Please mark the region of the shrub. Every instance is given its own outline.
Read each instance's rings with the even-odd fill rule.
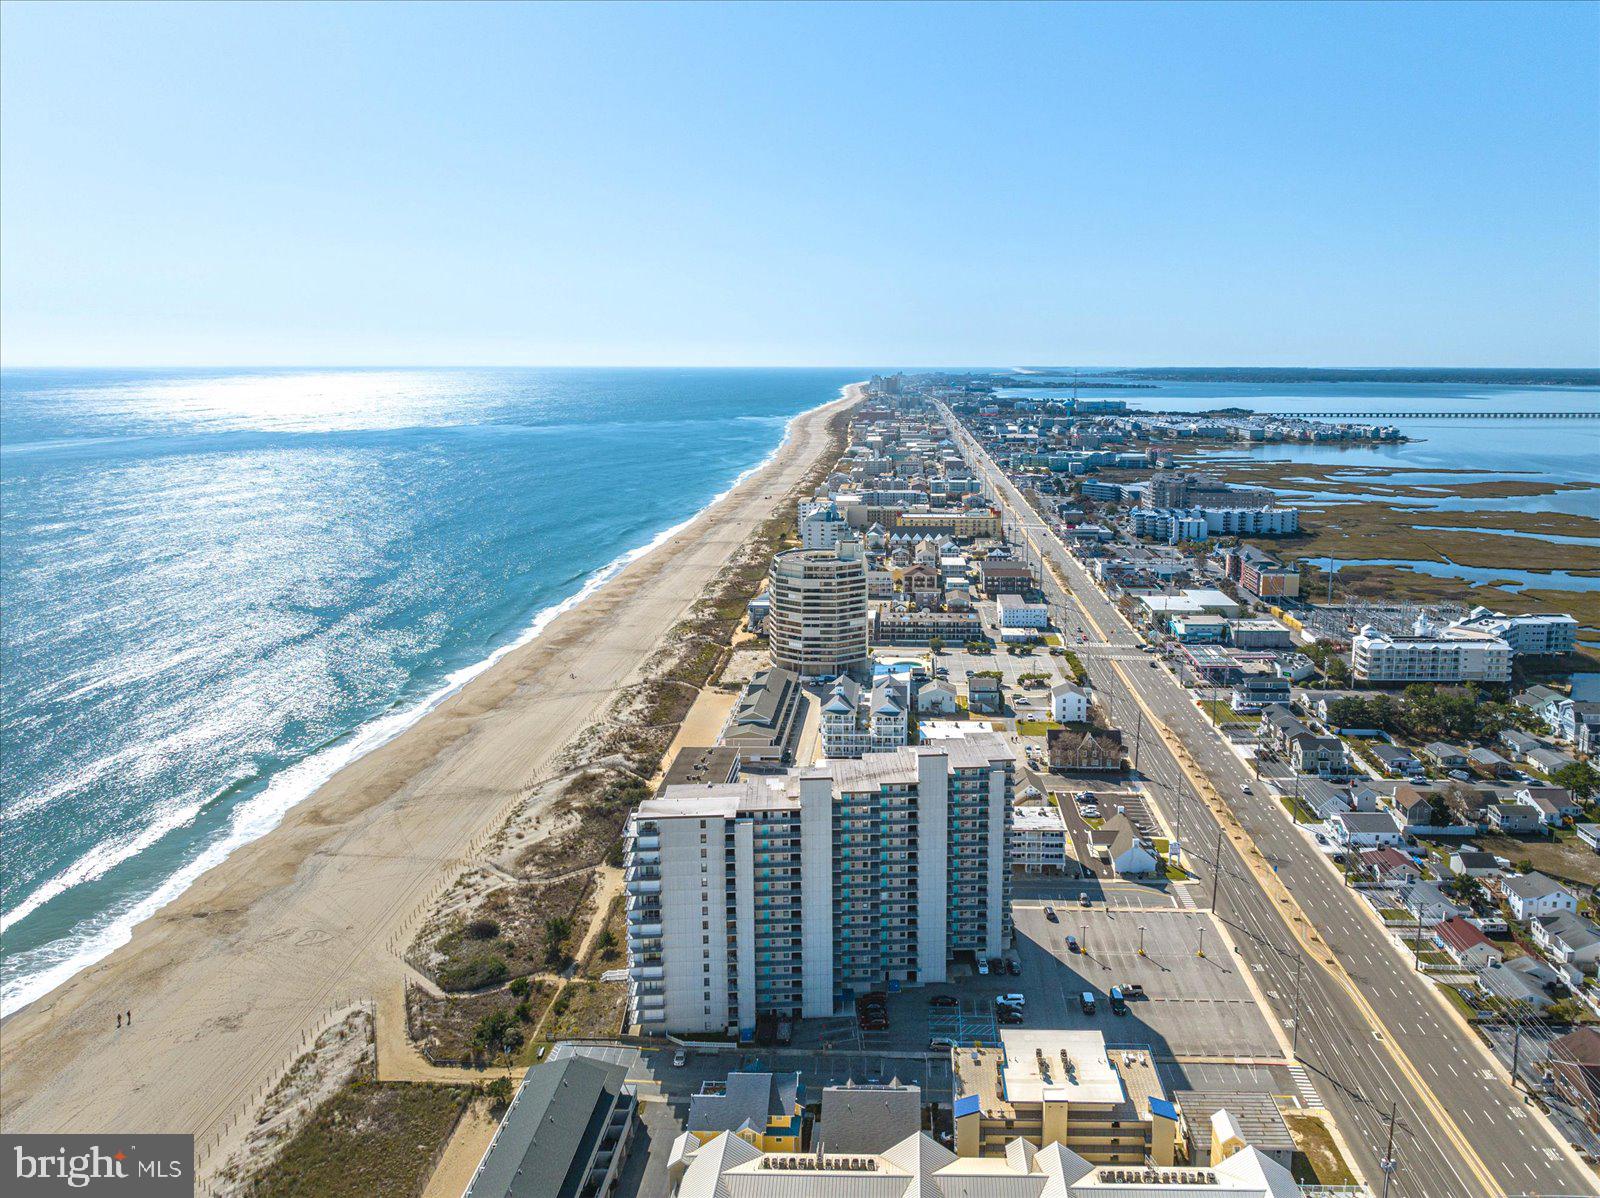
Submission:
[[[526,999],[530,992],[530,983],[526,977],[518,977],[509,983],[509,990],[512,995],[520,999]]]
[[[440,971],[438,981],[441,988],[448,990],[464,990],[477,989],[503,981],[509,972],[505,959],[497,955],[471,958],[451,965]]]
[[[468,923],[465,930],[468,937],[475,940],[489,940],[496,939],[500,933],[500,926],[497,921],[489,918],[476,918]]]

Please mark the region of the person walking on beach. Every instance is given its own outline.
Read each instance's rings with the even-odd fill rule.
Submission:
[[[126,1020],[127,1026],[131,1027],[132,1021],[131,1013],[131,1009],[126,1012]]]
[[[117,1028],[120,1030],[123,1024],[123,1017],[121,1013],[117,1013],[116,1020]]]

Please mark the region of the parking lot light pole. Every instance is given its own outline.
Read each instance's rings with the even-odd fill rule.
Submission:
[[[1146,929],[1145,925],[1140,924],[1138,929],[1140,940],[1139,942],[1138,955],[1144,958],[1145,954],[1144,940]]]
[[[1201,958],[1205,958],[1204,943],[1204,939],[1205,927],[1203,923],[1198,926],[1198,946],[1196,955]]]

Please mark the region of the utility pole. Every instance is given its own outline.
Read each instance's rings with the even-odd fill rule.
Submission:
[[[1416,930],[1413,943],[1414,963],[1414,971],[1420,972],[1420,944],[1423,920],[1428,904],[1422,904],[1418,908]]]
[[[1520,1056],[1520,1042],[1522,1031],[1520,1017],[1514,1031],[1513,1056],[1510,1071],[1512,1084],[1515,1089],[1517,1083]]]
[[[1218,908],[1219,889],[1222,867],[1221,858],[1223,834],[1223,829],[1219,825],[1213,863],[1213,884],[1211,904],[1213,916]]]
[[[1397,1164],[1394,1157],[1394,1131],[1396,1115],[1396,1107],[1392,1101],[1389,1120],[1387,1144],[1383,1157],[1380,1161],[1380,1168],[1384,1178],[1382,1190],[1382,1198],[1388,1198],[1391,1180],[1396,1170]]]

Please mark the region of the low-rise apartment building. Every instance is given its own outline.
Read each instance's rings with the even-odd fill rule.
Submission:
[[[1478,607],[1449,627],[1488,633],[1506,641],[1514,655],[1560,655],[1572,651],[1575,646],[1578,623],[1574,617],[1564,614],[1537,614],[1508,615]]]
[[[1433,682],[1454,683],[1471,681],[1505,683],[1511,679],[1512,650],[1505,641],[1491,633],[1468,629],[1449,629],[1436,634],[1396,635],[1368,626],[1363,627],[1352,640],[1353,671],[1356,678],[1366,682],[1385,683]]]
[[[648,1032],[711,1032],[754,1028],[758,1013],[824,1017],[869,990],[942,982],[957,951],[998,957],[1010,941],[1010,842],[1014,757],[1000,736],[984,731],[942,738],[936,743],[716,785],[672,786],[636,809],[626,833],[630,1021]]]
[[[908,743],[910,710],[909,677],[884,674],[876,678],[870,689],[845,675],[836,679],[821,708],[821,737],[824,756],[828,758],[857,758],[866,753],[891,751]]]
[[[1226,550],[1223,557],[1225,575],[1237,583],[1243,590],[1262,598],[1293,598],[1299,595],[1300,574],[1297,568],[1285,565],[1272,555],[1252,546],[1239,546]]]
[[[1012,811],[1011,865],[1027,873],[1059,873],[1065,871],[1067,863],[1067,831],[1063,817],[1057,808],[1047,803],[1015,806]]]
[[[1091,1030],[1043,1030],[1004,1028],[999,1033],[999,1045],[953,1048],[955,1151],[961,1157],[1005,1156],[1009,1144],[1019,1137],[1037,1148],[1058,1143],[1085,1160],[1100,1164],[1173,1164],[1180,1148],[1177,1111],[1167,1097],[1151,1054],[1145,1049],[1107,1050],[1102,1034]]]
[[[947,644],[956,645],[980,637],[984,631],[977,611],[970,609],[931,609],[910,607],[906,605],[879,606],[873,617],[873,642],[887,645],[927,645],[935,638]]]

